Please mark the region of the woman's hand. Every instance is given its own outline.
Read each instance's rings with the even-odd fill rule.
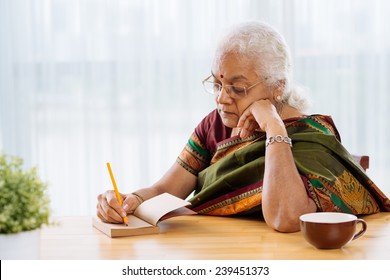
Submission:
[[[143,200],[147,200],[160,194],[167,192],[180,198],[184,199],[194,191],[197,181],[197,176],[189,172],[178,163],[176,161],[173,165],[160,180],[150,187],[137,190],[138,197],[133,194],[120,194],[123,201],[122,207],[119,203],[113,190],[109,190],[97,196],[98,203],[97,204],[97,215],[103,222],[116,223],[123,223],[123,218],[129,214],[133,213]]]
[[[122,207],[119,203],[115,194],[114,190],[108,190],[102,194],[98,195],[97,200],[98,198],[97,209],[97,215],[103,222],[114,223],[123,223],[123,218],[127,216],[128,214],[132,214],[138,206],[139,206],[140,202],[134,195],[130,194],[120,194],[122,198],[123,202]]]
[[[242,114],[237,125],[237,127],[241,128],[240,137],[243,138],[247,137],[253,133],[257,128],[267,133],[272,127],[284,127],[284,124],[275,107],[268,99],[261,99],[263,100],[258,100],[252,103]]]

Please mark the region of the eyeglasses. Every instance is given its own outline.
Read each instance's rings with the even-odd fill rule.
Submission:
[[[260,81],[248,87],[241,86],[235,85],[224,85],[208,80],[214,76],[210,75],[202,81],[202,83],[206,92],[211,94],[214,95],[219,95],[224,87],[226,93],[232,98],[234,99],[238,99],[242,98],[246,96],[248,91],[263,81]]]

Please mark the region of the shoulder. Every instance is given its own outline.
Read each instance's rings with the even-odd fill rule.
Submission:
[[[212,153],[216,147],[217,143],[226,139],[230,137],[232,129],[227,127],[223,124],[222,120],[216,108],[207,115],[202,120],[195,129],[194,134],[207,149]]]
[[[333,135],[339,140],[340,140],[340,135],[334,122],[331,116],[326,115],[314,114],[310,115],[299,118],[290,119],[285,121],[286,122],[286,126],[299,127],[304,127],[305,129],[309,129],[314,130],[322,134]]]
[[[218,126],[220,126],[221,123],[223,126],[221,118],[217,110],[218,109],[215,109],[205,116],[202,120],[198,125],[196,129],[199,130],[208,130],[213,127]]]

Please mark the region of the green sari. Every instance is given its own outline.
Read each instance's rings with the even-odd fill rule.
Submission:
[[[285,122],[288,134],[293,143],[292,151],[296,165],[309,197],[313,199],[317,207],[317,211],[335,212],[344,212],[354,214],[370,214],[382,211],[390,211],[390,201],[368,177],[365,172],[342,145],[339,140],[338,133],[330,117],[318,115],[313,115],[307,117],[290,119]],[[193,210],[201,214],[218,215],[252,214],[256,212],[261,212],[263,177],[265,160],[265,134],[260,132],[244,139],[233,137],[219,144],[216,151],[211,160],[211,164],[198,174],[198,184],[194,195],[190,200]],[[196,137],[187,146],[187,155],[191,152],[201,157],[200,144],[196,145]]]

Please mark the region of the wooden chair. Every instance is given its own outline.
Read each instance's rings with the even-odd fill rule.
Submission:
[[[369,167],[369,156],[365,155],[360,156],[354,155],[352,155],[355,160],[361,165],[364,170],[367,170]]]

